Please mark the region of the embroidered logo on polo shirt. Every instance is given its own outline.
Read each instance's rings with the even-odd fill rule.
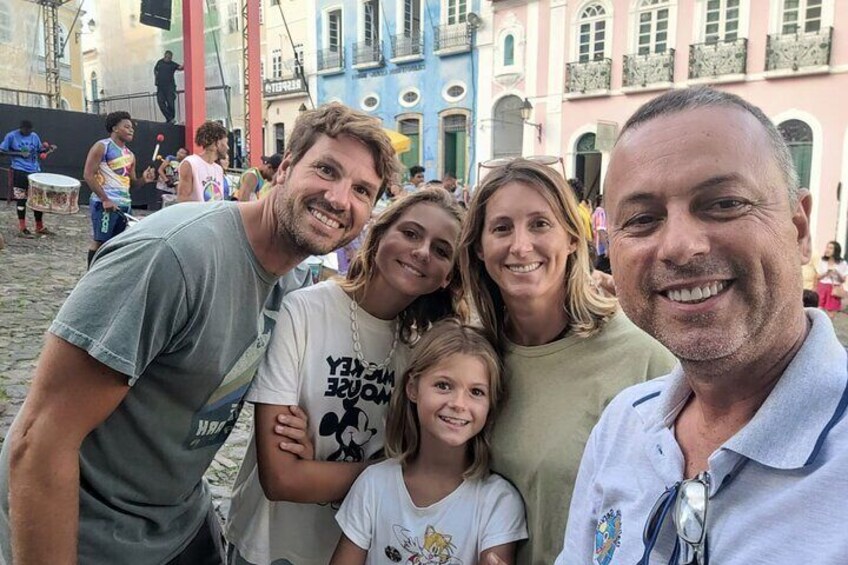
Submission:
[[[620,510],[614,510],[610,509],[599,521],[596,529],[595,540],[594,560],[599,565],[610,565],[616,548],[620,545],[621,529],[621,514]]]

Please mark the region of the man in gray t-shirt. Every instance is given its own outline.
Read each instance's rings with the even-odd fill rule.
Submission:
[[[156,213],[131,230],[103,246],[50,327],[27,401],[10,429],[0,456],[0,547],[6,562],[24,563],[223,563],[202,475],[231,430],[273,328],[283,294],[302,286],[306,272],[294,268],[310,254],[324,254],[350,242],[362,229],[378,196],[396,173],[396,156],[377,120],[334,103],[302,115],[295,126],[283,165],[286,181],[263,200],[250,203],[185,204]]]

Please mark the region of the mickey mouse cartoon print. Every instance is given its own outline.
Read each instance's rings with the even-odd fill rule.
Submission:
[[[327,461],[359,462],[365,459],[365,452],[364,447],[377,432],[376,428],[371,425],[368,414],[357,406],[357,399],[345,399],[343,402],[344,412],[340,418],[333,412],[329,412],[324,415],[319,426],[319,432],[323,437],[334,436],[338,444],[338,449],[334,451],[327,457]]]

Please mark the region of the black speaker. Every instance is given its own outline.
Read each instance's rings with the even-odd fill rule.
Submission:
[[[167,30],[170,30],[171,22],[172,4],[172,0],[141,0],[141,12],[139,20],[142,24]]]

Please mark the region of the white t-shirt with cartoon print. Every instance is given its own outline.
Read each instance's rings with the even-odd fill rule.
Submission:
[[[316,460],[355,462],[367,459],[383,447],[384,439],[384,420],[393,388],[406,366],[408,349],[399,343],[388,368],[367,375],[354,352],[350,316],[351,300],[335,281],[327,281],[287,296],[283,301],[275,330],[265,356],[246,398],[248,402],[281,405],[298,405],[308,413],[308,432],[314,443]],[[259,481],[254,440],[252,439],[235,483],[226,531],[228,539],[248,562],[261,564],[285,558],[295,565],[327,565],[341,532],[334,519],[338,505],[306,504],[267,501]],[[396,322],[377,319],[359,308],[356,315],[363,355],[367,362],[376,365],[382,363],[390,351]]]
[[[528,538],[523,502],[517,490],[498,474],[491,474],[483,480],[466,480],[453,492],[436,503],[424,508],[415,506],[405,486],[401,466],[394,458],[367,468],[353,485],[336,517],[343,532],[358,547],[368,550],[367,565],[384,565],[392,563],[413,563],[417,565],[476,565],[481,552],[497,546]]]

